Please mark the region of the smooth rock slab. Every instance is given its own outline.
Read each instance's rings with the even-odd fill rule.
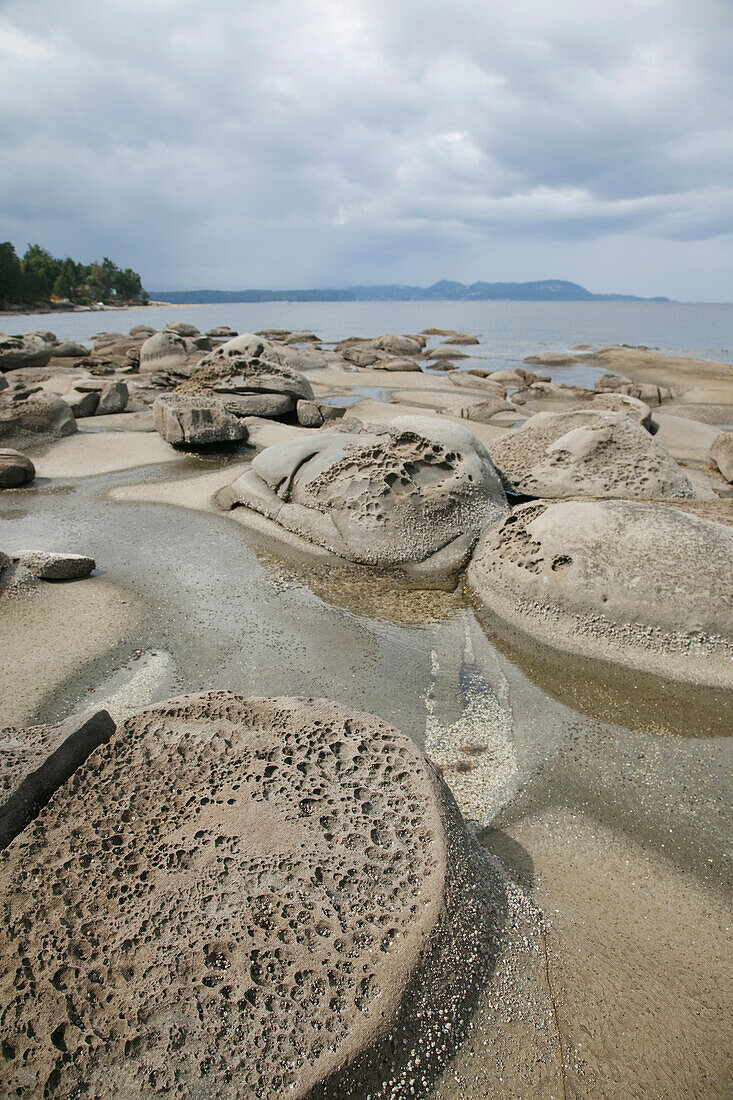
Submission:
[[[520,427],[490,445],[491,458],[500,472],[507,490],[528,496],[551,498],[576,497],[693,498],[695,493],[682,469],[672,458],[643,428],[624,413],[593,411],[575,411],[564,413],[536,413]]]
[[[247,438],[247,429],[241,421],[226,410],[220,400],[170,394],[156,399],[153,405],[156,431],[168,442],[174,445],[188,445],[195,446],[243,440]]]
[[[24,729],[0,728],[0,849],[6,847],[26,826],[95,748],[109,740],[116,725],[105,709],[69,719],[57,725],[45,725]]]
[[[0,489],[17,488],[31,483],[35,477],[35,466],[29,458],[16,450],[8,448],[0,448]]]
[[[533,502],[516,508],[507,518],[486,532],[475,552],[467,573],[468,588],[482,604],[508,623],[542,643],[584,658],[594,658],[685,682],[718,687],[733,687],[733,528],[663,503],[618,500],[596,501]]]
[[[721,431],[712,444],[710,450],[710,459],[716,465],[720,472],[727,481],[733,483],[733,431]]]
[[[11,555],[13,562],[18,563],[23,566],[41,580],[64,580],[81,579],[89,576],[96,566],[95,559],[86,556],[64,553],[58,553],[42,551],[29,551]]]
[[[0,857],[0,984],[5,1091],[33,1096],[116,1098],[149,1095],[231,1098],[405,1099],[416,1095],[451,1045],[487,965],[496,919],[480,864],[449,792],[411,741],[372,716],[347,713],[327,701],[244,699],[227,691],[172,699],[132,717],[76,773]]]
[[[396,418],[388,428],[347,420],[328,432],[271,446],[255,457],[249,469],[218,497],[223,506],[243,505],[274,521],[278,526],[348,560],[364,564],[417,571],[423,577],[455,574],[462,567],[483,528],[503,516],[508,507],[499,479],[486,450],[473,434],[457,425],[436,418],[403,416]]]

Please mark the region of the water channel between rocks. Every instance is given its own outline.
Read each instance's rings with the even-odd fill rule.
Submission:
[[[328,697],[347,707],[374,713],[409,734],[441,769],[465,816],[524,887],[540,879],[539,901],[546,907],[564,881],[579,889],[591,861],[617,859],[624,846],[652,861],[652,872],[685,884],[684,890],[717,892],[730,878],[730,853],[725,851],[730,744],[724,719],[715,708],[700,711],[693,696],[618,677],[596,680],[588,670],[561,657],[551,662],[479,622],[463,592],[414,591],[359,570],[309,564],[276,556],[228,517],[175,506],[110,499],[110,491],[141,482],[192,477],[227,461],[184,457],[164,467],[144,467],[96,477],[40,479],[36,488],[5,493],[0,511],[3,550],[46,549],[92,553],[100,575],[72,587],[81,609],[97,585],[113,581],[125,603],[136,607],[121,641],[58,676],[48,655],[37,652],[32,705],[12,695],[12,659],[5,697],[15,711],[0,722],[53,721],[88,707],[108,705],[117,715],[179,693],[222,687],[248,695]],[[479,1073],[482,1051],[471,1048],[437,1095],[552,1095],[536,1066],[532,1086],[521,1082],[519,1039],[513,1055],[505,1032],[505,1064],[515,1066],[516,1088]],[[575,1081],[577,1095],[638,1095],[632,1091],[606,1091],[598,1086],[603,1044],[584,1060],[578,1009],[564,1006],[566,1034],[564,1079]],[[659,990],[658,1026],[672,1049],[678,1024],[664,1032],[664,1020],[681,1020],[679,987]],[[476,1028],[487,1034],[496,1015],[488,999],[478,1013]],[[565,928],[565,946],[581,952],[580,939]],[[625,693],[635,706],[620,711],[612,704]],[[696,1011],[694,990],[685,988],[691,1017]],[[651,951],[647,957],[650,972],[664,963]],[[560,851],[566,879],[552,869]],[[585,898],[589,920],[604,921]],[[636,904],[623,892],[618,907]],[[680,930],[693,919],[680,911]],[[566,991],[577,980],[568,969]],[[690,986],[701,980],[692,970]]]

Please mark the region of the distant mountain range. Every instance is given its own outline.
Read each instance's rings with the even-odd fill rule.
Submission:
[[[442,279],[427,288],[404,285],[355,286],[343,289],[281,290],[252,290],[230,291],[205,289],[186,291],[148,291],[152,299],[173,304],[292,301],[336,301],[483,300],[540,301],[670,301],[664,297],[644,298],[621,294],[595,294],[576,283],[563,280],[547,280],[519,283],[498,282],[494,283],[478,282],[468,285]]]

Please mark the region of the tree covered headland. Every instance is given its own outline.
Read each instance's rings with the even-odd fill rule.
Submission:
[[[108,258],[86,265],[76,262],[69,257],[62,259],[54,257],[45,249],[36,244],[29,245],[23,257],[19,258],[12,243],[4,242],[0,244],[0,301],[9,304],[26,304],[52,301],[56,299],[68,300],[77,304],[88,304],[94,301],[125,301],[136,300],[147,302],[148,296],[142,287],[140,275],[129,268],[121,269]]]

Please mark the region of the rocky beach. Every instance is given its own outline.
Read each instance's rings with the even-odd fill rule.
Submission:
[[[271,328],[245,333],[220,323],[202,333],[193,308],[157,329],[157,318],[83,342],[42,331],[0,336],[0,663],[2,986],[0,1009],[4,1096],[146,1096],[376,1099],[726,1097],[732,1077],[725,1035],[730,1004],[731,776],[733,713],[733,365],[627,345],[541,347],[497,365],[476,333],[441,327],[322,340],[317,331]]]

